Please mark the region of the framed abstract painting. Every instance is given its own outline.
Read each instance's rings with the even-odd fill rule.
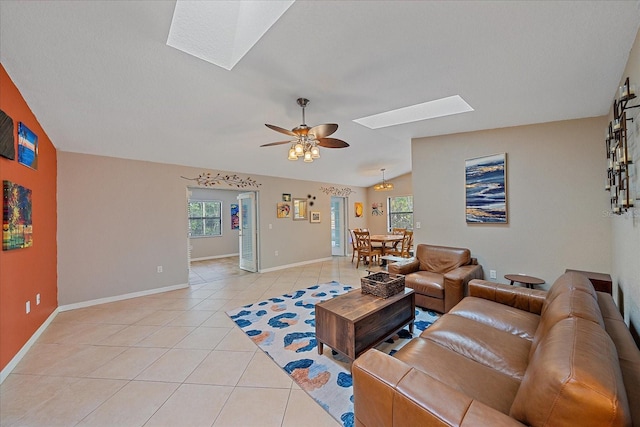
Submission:
[[[239,229],[239,208],[238,204],[231,204],[230,206],[231,222],[231,230],[235,230]]]
[[[38,139],[37,135],[27,128],[21,121],[18,126],[18,162],[33,169],[37,169],[38,153]]]
[[[33,243],[32,214],[32,194],[31,190],[17,184],[4,180],[3,183],[3,216],[2,249],[7,250],[17,249],[31,247]]]
[[[466,215],[466,222],[472,224],[488,223],[493,224],[507,224],[507,220],[506,153],[492,155],[466,160],[465,165]]]

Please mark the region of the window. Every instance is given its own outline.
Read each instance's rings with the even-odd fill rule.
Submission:
[[[388,198],[388,206],[387,210],[388,214],[388,229],[391,230],[394,228],[405,228],[411,230],[413,229],[413,196],[400,196],[398,197],[392,197]]]
[[[221,236],[221,201],[192,201],[190,200],[188,204],[189,226],[189,237],[198,237]]]

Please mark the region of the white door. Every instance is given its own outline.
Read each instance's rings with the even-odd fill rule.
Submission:
[[[257,271],[257,256],[256,243],[257,239],[256,214],[256,196],[254,192],[242,193],[238,195],[240,224],[239,233],[239,267],[244,270],[255,272]]]
[[[332,255],[337,256],[345,256],[347,253],[346,225],[346,216],[345,209],[346,205],[345,198],[341,197],[331,197],[331,235]]]

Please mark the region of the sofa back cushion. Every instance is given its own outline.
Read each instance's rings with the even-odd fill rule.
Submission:
[[[419,244],[416,248],[416,256],[420,263],[420,270],[423,270],[443,274],[460,266],[469,264],[471,261],[470,249],[430,245],[424,244]]]
[[[529,355],[530,360],[538,344],[550,329],[559,321],[571,317],[579,317],[597,324],[604,328],[605,324],[597,301],[588,293],[577,289],[573,289],[559,294],[550,302],[546,300],[543,306],[540,319],[532,343]]]
[[[559,295],[566,292],[570,292],[574,290],[578,290],[586,293],[592,296],[597,302],[597,294],[593,286],[587,277],[582,274],[575,272],[568,272],[560,276],[554,283],[547,293],[547,301],[551,302]]]
[[[631,425],[629,408],[615,346],[606,332],[599,324],[579,317],[570,317],[555,323],[542,339],[532,357],[510,410],[510,415],[526,425],[535,426],[627,426]]]

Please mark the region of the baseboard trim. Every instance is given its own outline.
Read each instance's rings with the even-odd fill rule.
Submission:
[[[0,372],[0,383],[1,385],[9,375],[26,354],[37,340],[42,334],[50,324],[57,315],[60,309],[56,308],[40,327],[36,331],[11,360]]]
[[[64,305],[58,307],[58,311],[62,312],[80,308],[84,308],[97,305],[145,296],[186,288],[190,285],[186,284],[181,284],[158,288],[142,291],[119,295],[111,297],[107,297],[98,299]]]
[[[260,273],[264,273],[271,272],[279,270],[284,269],[301,266],[311,264],[328,261],[332,261],[333,257],[326,257],[328,258],[324,258],[313,260],[312,260],[296,263],[284,265],[279,266],[265,269],[260,269],[259,271]]]
[[[204,257],[196,258],[191,258],[190,261],[202,261],[214,259],[226,258],[230,257],[239,256],[239,253],[232,253],[234,254],[229,254],[213,256]]]

